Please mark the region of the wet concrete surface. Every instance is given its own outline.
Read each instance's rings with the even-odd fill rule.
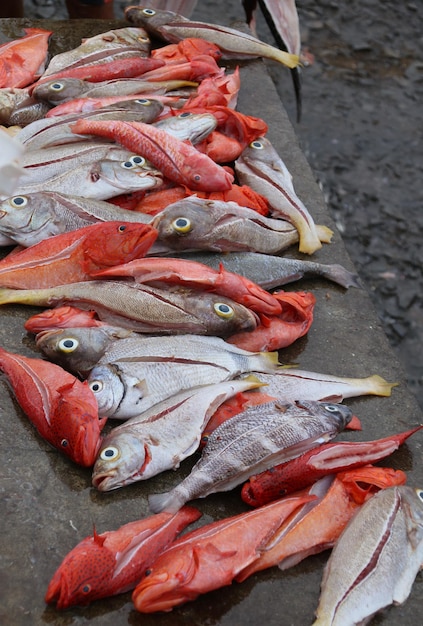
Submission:
[[[311,624],[318,599],[322,570],[328,554],[316,555],[284,573],[275,568],[253,576],[242,584],[235,584],[210,593],[167,614],[141,615],[134,611],[129,594],[94,603],[91,607],[70,609],[61,613],[45,605],[43,598],[50,578],[66,554],[83,538],[92,533],[93,523],[99,533],[148,515],[147,494],[169,490],[190,470],[193,460],[185,461],[177,472],[167,472],[144,483],[140,483],[103,495],[92,488],[90,471],[74,465],[40,439],[16,403],[3,376],[0,380],[1,398],[0,417],[2,460],[1,572],[0,623],[21,626],[37,624],[72,625],[90,623],[94,625],[124,624],[158,626],[171,624],[254,626],[259,624],[300,626]],[[359,377],[375,374],[399,383],[389,398],[363,397],[346,401],[363,423],[363,431],[340,435],[344,440],[369,440],[389,435],[423,422],[421,410],[406,384],[406,372],[391,348],[366,289],[343,289],[323,281],[315,280],[292,284],[288,290],[312,290],[317,300],[314,322],[308,335],[280,353],[284,362],[299,364],[301,368],[340,376]],[[310,209],[317,222],[335,229],[334,241],[313,255],[314,260],[324,263],[340,263],[352,270],[353,265],[312,172],[298,144],[298,140],[273,84],[261,60],[242,64],[241,73],[242,86],[238,106],[245,113],[262,117],[269,125],[269,137],[291,171],[297,193]],[[9,306],[1,308],[0,346],[31,357],[36,355],[33,343],[22,328],[25,321],[37,308]],[[405,606],[392,608],[374,619],[373,624],[413,626],[419,624],[423,599],[423,578],[420,572]],[[406,471],[410,485],[423,486],[422,454],[423,442],[420,432],[389,459],[389,465]],[[54,50],[77,45],[81,37],[106,30],[112,25],[108,22],[72,23],[57,21],[34,24],[55,30]],[[197,526],[246,510],[239,497],[239,489],[229,493],[213,495],[193,503],[204,513]],[[0,23],[3,32],[14,37],[29,20]]]

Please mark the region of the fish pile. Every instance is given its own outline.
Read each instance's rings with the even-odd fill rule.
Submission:
[[[306,335],[312,323],[316,299],[310,291],[270,291],[306,276],[319,276],[347,288],[360,286],[357,276],[339,265],[326,265],[279,256],[292,245],[309,256],[331,241],[332,231],[316,222],[295,191],[289,171],[267,137],[267,122],[235,110],[241,75],[224,67],[225,59],[265,57],[295,70],[300,59],[295,44],[285,52],[237,31],[147,7],[127,7],[125,14],[131,26],[85,39],[79,47],[47,59],[48,31],[27,28],[24,38],[0,48],[0,63],[13,69],[0,89],[1,119],[19,149],[13,155],[14,195],[9,195],[8,170],[0,170],[0,246],[18,246],[0,261],[0,306],[12,303],[50,307],[26,320],[25,329],[34,336],[41,358],[30,358],[0,349],[0,366],[24,412],[44,439],[82,467],[92,468],[92,486],[103,494],[178,468],[184,460],[198,454],[190,473],[167,493],[149,494],[151,516],[86,538],[70,551],[51,579],[44,599],[61,610],[132,590],[133,605],[140,612],[168,611],[205,593],[274,565],[286,570],[308,556],[334,547],[325,572],[315,625],[362,623],[386,605],[405,601],[423,560],[423,492],[407,486],[404,471],[371,465],[385,458],[423,426],[369,442],[332,442],[341,431],[362,427],[343,399],[363,395],[389,396],[394,386],[376,374],[358,379],[307,371],[281,365],[279,351]],[[237,488],[249,511],[180,533],[202,515],[189,501]],[[358,535],[361,548],[347,576],[341,565]],[[152,48],[150,36],[164,40],[162,47]],[[381,565],[370,567],[381,551]]]

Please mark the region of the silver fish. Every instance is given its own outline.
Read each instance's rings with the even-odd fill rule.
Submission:
[[[313,626],[351,626],[367,624],[376,613],[392,604],[398,605],[404,603],[409,595],[417,573],[423,566],[423,489],[414,489],[409,486],[397,486],[380,491],[369,499],[351,520],[339,538],[329,558],[323,575],[321,595]]]
[[[178,334],[188,333],[226,337],[240,330],[255,330],[258,320],[254,313],[245,307],[227,298],[194,290],[178,288],[171,288],[164,290],[126,282],[109,280],[107,281],[91,281],[70,284],[49,289],[0,289],[0,304],[17,303],[30,305],[53,306],[67,303],[83,309],[95,310],[100,319],[114,325],[145,333]]]
[[[144,413],[139,417],[135,417],[116,427],[104,438],[93,470],[92,483],[99,491],[109,491],[141,480],[145,480],[166,470],[178,468],[182,460],[194,453],[198,447],[204,427],[212,415],[223,402],[237,393],[257,386],[257,381],[244,379],[228,381],[182,392],[176,396],[162,402]]]
[[[253,141],[241,154],[235,162],[235,169],[240,183],[248,185],[257,192],[266,197],[270,203],[272,215],[290,221],[299,231],[299,251],[310,254],[321,248],[323,242],[330,238],[333,233],[328,228],[326,238],[322,239],[321,234],[317,230],[313,217],[295,192],[292,182],[292,177],[282,159],[267,138],[262,137]]]
[[[151,510],[155,512],[165,510],[176,511],[187,501],[217,492],[230,490],[244,481],[252,475],[293,458],[314,447],[331,440],[348,424],[352,417],[352,412],[348,407],[338,404],[323,403],[301,400],[292,405],[281,400],[252,407],[224,422],[211,433],[203,450],[201,458],[192,469],[190,474],[178,485],[167,493],[150,495],[149,500]]]
[[[222,58],[254,58],[261,57],[271,59],[291,68],[296,67],[299,61],[298,56],[280,50],[248,34],[229,27],[201,22],[192,21],[179,14],[169,11],[160,11],[146,6],[130,6],[124,10],[125,18],[131,23],[144,28],[149,32],[171,43],[177,43],[186,38],[201,38],[216,44],[222,50]]]
[[[42,119],[51,108],[48,103],[42,102],[29,95],[28,89],[12,88],[0,88],[0,124],[7,126],[19,125],[23,127],[33,122],[33,121]]]
[[[145,223],[151,223],[151,217],[141,213],[124,209],[102,200],[98,200],[51,191],[40,191],[23,195],[15,195],[0,201],[0,234],[10,241],[4,245],[18,244],[24,247],[29,247],[51,236],[78,229],[100,221],[123,221]]]
[[[175,116],[173,115],[153,123],[153,126],[164,130],[176,138],[189,141],[194,145],[200,142],[208,136],[217,126],[217,118],[210,113],[196,114],[186,111]]]

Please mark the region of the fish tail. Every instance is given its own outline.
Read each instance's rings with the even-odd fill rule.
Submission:
[[[291,69],[296,68],[300,63],[300,59],[298,55],[290,53],[277,49],[275,49],[273,59],[281,63]]]
[[[321,276],[322,276],[340,285],[345,288],[353,287],[358,288],[363,288],[359,278],[358,274],[351,272],[345,268],[341,265],[337,264],[330,265],[321,267]]]
[[[368,393],[371,395],[376,395],[386,397],[390,396],[393,388],[399,385],[399,383],[390,383],[380,376],[376,374],[365,379],[369,382],[369,388]]]
[[[332,238],[334,233],[329,227],[322,225],[316,225],[316,228],[317,234],[321,243],[331,243]]]
[[[247,376],[242,378],[243,381],[248,382],[251,384],[250,389],[253,389],[268,385],[268,383],[262,381],[254,374],[250,374]]]
[[[172,513],[176,513],[185,503],[184,501],[180,501],[176,495],[172,491],[159,494],[153,494],[149,495],[148,499],[150,510],[154,513],[159,513],[164,511]]]
[[[26,302],[22,297],[22,295],[20,292],[27,290],[12,289],[6,288],[0,288],[0,305],[14,303]]]

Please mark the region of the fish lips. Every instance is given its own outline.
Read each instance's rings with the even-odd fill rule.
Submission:
[[[67,579],[59,569],[55,573],[48,586],[44,599],[47,604],[56,604],[56,608],[60,610],[68,608],[71,604],[70,597],[70,588]]]
[[[193,599],[195,596],[183,593],[180,588],[181,581],[175,577],[170,577],[165,573],[156,573],[143,579],[142,583],[135,589],[132,595],[132,599],[137,610],[143,613],[150,613],[160,611],[170,611],[176,606]]]

